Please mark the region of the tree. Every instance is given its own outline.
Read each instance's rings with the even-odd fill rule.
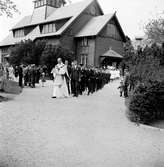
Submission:
[[[2,16],[4,14],[8,16],[8,17],[12,17],[13,16],[13,12],[18,12],[18,10],[15,3],[11,0],[0,0],[0,16]]]
[[[34,41],[36,42],[29,40],[25,40],[27,41],[23,41],[11,48],[10,56],[9,60],[10,64],[15,65],[25,64],[26,65],[32,64],[41,65],[45,65],[47,66],[49,71],[52,69],[57,62],[57,58],[61,57],[64,61],[65,60],[71,61],[75,59],[74,58],[72,52],[69,50],[60,46],[61,45],[56,45],[46,44],[46,40]]]
[[[12,48],[11,49],[10,58],[9,60],[12,65],[27,64],[34,64],[39,65],[40,63],[40,58],[42,54],[42,53],[44,50],[46,45],[46,41],[45,40],[41,40],[36,42],[34,42],[30,40],[25,40],[27,41],[23,41],[18,44]]]
[[[157,18],[159,19],[154,19],[149,22],[145,27],[145,32],[148,37],[148,39],[150,39],[154,42],[162,44],[160,43],[164,43],[164,18]]]
[[[122,74],[124,75],[124,72],[125,68],[129,68],[131,66],[134,55],[134,48],[132,44],[131,40],[127,35],[126,38],[126,43],[124,45],[124,53],[123,60],[120,65],[120,66],[122,70]]]
[[[41,60],[41,64],[43,65],[47,65],[48,69],[49,73],[50,72],[52,68],[53,68],[56,63],[57,65],[57,58],[59,58],[59,57],[63,59],[63,61],[66,60],[70,61],[74,60],[74,58],[72,52],[69,50],[60,46],[61,45],[53,45],[49,44],[51,45],[46,45],[46,46],[43,52],[42,51]]]

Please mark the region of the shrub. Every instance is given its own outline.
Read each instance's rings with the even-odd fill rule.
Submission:
[[[164,119],[164,82],[159,82],[155,81],[157,82],[148,82],[146,86],[144,85],[139,85],[134,92],[130,100],[129,107],[129,117],[131,121],[141,123],[147,124],[151,123],[156,120],[159,120]]]

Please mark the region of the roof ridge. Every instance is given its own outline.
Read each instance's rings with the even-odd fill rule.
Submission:
[[[90,36],[94,36],[100,33],[101,29],[102,30],[109,20],[111,20],[114,16],[114,15],[112,12],[111,14],[107,14],[94,17],[89,20],[89,21],[83,28],[79,33],[77,33],[76,37],[88,36],[92,35]],[[93,32],[93,27],[95,27],[94,30]],[[101,19],[104,17],[106,19]]]

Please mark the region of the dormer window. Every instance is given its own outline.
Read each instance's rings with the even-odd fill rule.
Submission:
[[[41,31],[42,35],[43,34],[49,33],[56,32],[56,27],[55,23],[49,23],[51,24],[46,24],[42,26]]]
[[[25,35],[24,29],[18,29],[20,30],[15,30],[14,33],[14,37],[17,38],[24,37]]]

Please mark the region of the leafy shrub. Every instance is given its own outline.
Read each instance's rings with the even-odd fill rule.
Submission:
[[[155,81],[157,82],[148,82],[146,86],[142,84],[139,85],[134,92],[130,100],[129,107],[129,117],[131,121],[136,122],[147,124],[151,123],[154,121],[164,119],[164,82],[159,82]]]

